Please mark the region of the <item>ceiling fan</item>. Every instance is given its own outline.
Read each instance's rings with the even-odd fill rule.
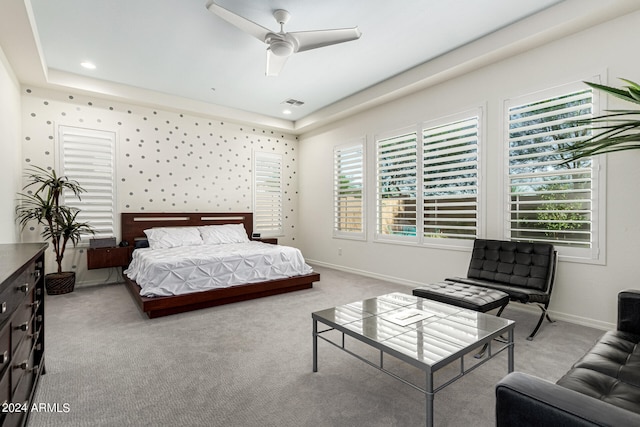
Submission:
[[[274,32],[222,7],[210,0],[207,5],[207,9],[238,28],[267,44],[266,76],[277,76],[290,56],[295,53],[359,39],[362,34],[357,27],[351,28],[292,32],[285,32],[283,28],[291,16],[286,10],[278,9],[273,12],[273,16],[280,25],[280,32]]]

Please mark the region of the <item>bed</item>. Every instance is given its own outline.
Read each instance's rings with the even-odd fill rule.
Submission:
[[[144,258],[151,249],[145,247],[150,238],[145,234],[145,230],[170,228],[189,232],[196,227],[200,230],[219,229],[221,227],[207,227],[214,225],[229,225],[228,227],[236,229],[242,225],[249,239],[253,232],[253,213],[155,213],[146,212],[142,213],[121,213],[122,240],[134,248],[132,262],[123,275],[126,284],[139,308],[150,318],[153,318],[225,304],[311,288],[313,283],[320,280],[320,275],[309,268],[301,270],[302,274],[295,274],[283,267],[282,275],[289,276],[263,281],[256,281],[261,279],[254,277],[247,283],[232,284],[231,286],[195,291],[191,289],[183,290],[177,295],[147,296],[143,294],[165,294],[171,291],[158,290],[161,286],[149,292],[147,282],[154,282],[153,277],[143,279],[138,267],[145,264]],[[180,252],[195,253],[181,248],[171,248],[166,250],[168,258],[175,260]],[[272,251],[277,248],[262,242],[266,249]],[[201,246],[196,252],[205,252],[205,247]],[[293,248],[282,247],[292,252],[297,250]],[[233,242],[228,248],[236,248]],[[143,285],[142,287],[134,278],[138,279]],[[147,270],[154,271],[150,266]],[[243,275],[237,275],[236,280]],[[256,251],[252,246],[251,251]]]

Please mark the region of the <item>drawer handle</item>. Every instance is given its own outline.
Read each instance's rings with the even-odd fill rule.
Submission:
[[[17,287],[17,290],[22,292],[26,294],[27,293],[29,292],[29,287],[28,283],[26,283],[22,285]]]
[[[18,325],[15,329],[23,331],[25,331],[25,332],[29,330],[29,322],[25,322],[25,323]]]
[[[0,356],[0,363],[3,364],[7,362],[9,358],[8,350],[5,350]]]
[[[16,364],[16,369],[28,370],[29,368],[28,360],[26,360],[21,363],[17,365]]]
[[[6,313],[7,309],[7,304],[6,302],[2,302],[1,306],[0,307],[0,313]]]

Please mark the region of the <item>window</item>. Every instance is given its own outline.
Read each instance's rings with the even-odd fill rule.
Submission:
[[[423,130],[423,211],[424,238],[475,239],[478,235],[478,190],[479,184],[478,167],[479,115],[438,125]]]
[[[417,132],[414,130],[387,137],[380,138],[376,140],[377,162],[377,238],[385,237],[416,241],[417,232],[416,228],[417,224],[418,147]]]
[[[264,236],[275,236],[283,234],[283,212],[282,167],[282,156],[277,154],[254,152],[254,231],[259,232]]]
[[[365,239],[364,217],[364,139],[356,142],[334,147],[334,237],[341,237]]]
[[[459,245],[462,240],[472,240],[479,235],[479,177],[478,173],[481,109],[475,110],[425,123],[419,133],[412,129],[407,129],[377,138],[377,183],[378,187],[377,238],[381,240],[397,240],[422,244]]]
[[[598,259],[599,247],[598,173],[599,169],[597,159],[584,159],[563,164],[562,155],[557,152],[559,146],[586,138],[591,135],[591,128],[580,121],[591,117],[594,113],[594,95],[591,89],[580,83],[518,99],[507,101],[507,139],[508,143],[507,176],[508,208],[506,226],[507,237],[513,240],[544,241],[552,243],[558,247],[561,254],[590,259]]]
[[[116,138],[114,132],[87,129],[64,126],[59,126],[58,130],[59,134],[60,172],[70,179],[78,182],[86,191],[79,198],[70,192],[65,192],[63,196],[65,204],[71,207],[80,209],[77,221],[89,223],[95,230],[95,236],[85,235],[82,240],[87,241],[92,238],[116,237],[116,229],[115,142]]]

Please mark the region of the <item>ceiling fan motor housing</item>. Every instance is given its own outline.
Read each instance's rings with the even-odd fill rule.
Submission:
[[[279,56],[287,56],[291,55],[294,51],[294,45],[289,41],[285,39],[272,39],[269,43],[270,49],[273,54]]]

